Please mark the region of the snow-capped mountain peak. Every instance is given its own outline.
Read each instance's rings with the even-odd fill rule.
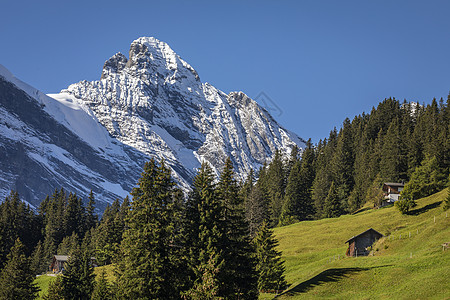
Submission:
[[[94,158],[82,161],[86,170],[95,167],[102,181],[109,184],[97,184],[94,190],[108,186],[130,191],[145,161],[151,158],[162,159],[172,168],[174,176],[186,190],[203,160],[209,162],[218,175],[227,157],[231,158],[239,178],[244,179],[249,171],[261,167],[277,149],[288,155],[293,145],[304,148],[304,140],[280,126],[267,111],[242,92],[234,92],[226,94],[208,83],[202,83],[196,71],[165,43],[151,37],[141,37],[131,43],[128,59],[123,53],[117,53],[105,62],[100,79],[95,81],[81,81],[56,94],[45,96],[33,91],[30,96],[40,103],[46,113],[70,131],[97,155],[117,168],[117,174],[102,174],[99,170],[111,172],[108,168],[98,168]],[[78,192],[83,193],[93,187],[78,183]],[[75,161],[78,154],[74,152]]]

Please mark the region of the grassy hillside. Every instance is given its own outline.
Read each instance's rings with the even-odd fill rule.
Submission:
[[[447,189],[434,195],[417,201],[418,206],[408,215],[401,215],[393,206],[372,211],[369,207],[354,215],[346,215],[339,218],[303,222],[275,229],[275,233],[280,242],[279,249],[283,251],[283,255],[286,262],[286,277],[291,285],[289,290],[276,299],[342,298],[365,299],[450,299],[450,250],[442,251],[442,244],[450,241],[450,211],[444,213],[441,204],[447,193]],[[347,247],[346,240],[371,227],[387,236],[373,246],[373,256],[353,258],[345,257]],[[260,298],[269,299],[274,296],[266,294]]]
[[[450,299],[450,250],[442,251],[442,244],[450,241],[450,209],[447,213],[442,210],[441,204],[447,193],[447,189],[434,195],[417,201],[418,206],[413,210],[411,215],[402,215],[393,207],[374,210],[367,207],[354,215],[346,215],[339,218],[303,222],[275,229],[275,233],[280,242],[280,249],[286,262],[286,278],[291,285],[289,290],[276,299],[308,299],[312,298],[347,299]],[[345,257],[347,247],[346,240],[371,227],[387,236],[373,246],[373,256],[353,258]],[[36,279],[43,292],[47,290],[49,282],[56,277],[41,276]],[[101,270],[105,271],[109,280],[114,278],[113,265],[95,268],[95,274],[100,274]],[[275,295],[263,294],[260,299],[272,299]]]

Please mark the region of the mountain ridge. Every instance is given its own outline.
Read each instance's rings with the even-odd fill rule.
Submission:
[[[202,161],[209,162],[218,176],[226,158],[230,157],[240,179],[244,179],[249,171],[261,167],[278,150],[287,155],[294,145],[304,149],[304,140],[279,125],[267,111],[242,92],[234,92],[226,94],[207,83],[202,83],[197,72],[165,43],[153,38],[139,38],[130,44],[129,58],[118,52],[106,61],[99,80],[89,82],[84,80],[71,85],[57,94],[46,95],[15,78],[9,71],[2,67],[0,75],[37,102],[42,111],[64,126],[88,146],[93,156],[108,161],[116,168],[117,178],[110,174],[98,174],[102,180],[88,187],[80,183],[76,192],[84,196],[92,186],[98,193],[103,188],[115,186],[115,196],[121,197],[133,187],[145,161],[152,157],[165,160],[172,170],[175,178],[184,190],[188,190],[191,181]],[[51,165],[42,154],[33,156],[31,160]],[[94,158],[90,165],[83,164],[87,171],[96,169]],[[101,200],[109,202],[114,199],[101,196]],[[9,188],[15,187],[12,180]],[[29,203],[37,203],[36,198]],[[72,155],[77,162],[77,157]]]

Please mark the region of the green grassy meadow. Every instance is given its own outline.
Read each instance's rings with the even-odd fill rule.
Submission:
[[[443,251],[442,244],[450,241],[450,211],[444,212],[441,203],[447,195],[447,189],[434,195],[419,200],[410,215],[401,215],[395,207],[388,207],[376,210],[367,206],[354,215],[347,215],[332,219],[324,219],[316,221],[307,221],[275,229],[275,234],[280,243],[279,247],[286,262],[286,278],[292,286],[276,299],[306,299],[317,298],[340,299],[450,299],[450,249]],[[348,245],[345,241],[371,227],[386,235],[373,246],[373,256],[352,258],[344,256]],[[263,294],[260,299],[272,299],[275,295]]]

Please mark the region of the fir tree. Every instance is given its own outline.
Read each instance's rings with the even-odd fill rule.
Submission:
[[[314,165],[314,149],[312,148],[311,139],[307,143],[307,147],[303,153],[301,161],[297,161],[292,168],[288,179],[282,213],[280,221],[280,225],[287,225],[295,222],[312,218],[314,213],[312,195],[312,186],[315,176]]]
[[[202,300],[219,300],[224,298],[219,296],[220,283],[218,279],[218,275],[220,268],[223,263],[218,263],[219,256],[212,252],[208,260],[207,264],[203,265],[203,264],[198,267],[198,272],[202,276],[196,280],[191,288],[187,291],[181,294],[183,299]]]
[[[49,283],[48,291],[47,292],[43,297],[44,300],[64,300],[64,294],[62,282],[62,276],[57,276],[55,280]]]
[[[174,184],[169,170],[165,165],[163,160],[159,166],[152,158],[145,166],[137,187],[132,190],[133,201],[126,221],[127,229],[124,234],[124,238],[121,245],[121,258],[118,262],[118,280],[119,293],[122,298],[135,299],[147,298],[158,299],[179,299],[180,289],[178,277],[179,247],[175,229],[179,221],[176,217],[177,204],[174,200]]]
[[[218,183],[216,191],[218,199],[223,207],[222,214],[222,223],[224,226],[224,232],[223,257],[225,261],[223,271],[219,273],[221,280],[220,296],[230,299],[236,299],[240,298],[245,299],[250,299],[257,298],[257,278],[252,258],[252,254],[253,250],[249,236],[248,225],[245,219],[245,215],[243,201],[239,194],[239,188],[234,176],[232,161],[228,158]]]
[[[69,255],[79,247],[79,240],[78,235],[74,232],[73,231],[72,235],[64,237],[61,243],[58,247],[57,254],[60,255]]]
[[[65,265],[65,269],[63,273],[62,280],[62,286],[63,294],[65,299],[90,299],[92,293],[94,281],[93,266],[92,267],[91,257],[88,252],[83,252],[78,248],[74,251],[73,251],[68,261]]]
[[[89,231],[92,228],[96,226],[98,221],[98,217],[95,213],[95,199],[93,193],[91,189],[88,199],[88,204],[86,208],[85,223],[85,231]]]
[[[34,274],[41,274],[47,271],[48,270],[48,266],[43,245],[41,241],[39,241],[32,254],[31,259],[31,270],[32,268]]]
[[[209,286],[211,282],[219,282],[219,276],[224,263],[222,248],[224,245],[224,225],[221,217],[223,214],[223,206],[216,196],[214,178],[210,166],[204,162],[201,167],[193,182],[193,188],[186,203],[185,218],[185,243],[188,248],[188,264],[190,272],[188,281],[196,284],[189,289],[193,292],[203,286]]]
[[[436,157],[427,157],[422,163],[420,167],[416,168],[415,172],[411,175],[411,179],[405,186],[401,194],[401,199],[405,199],[414,200],[424,197],[428,196],[441,190],[444,188],[447,182],[447,177],[444,171],[439,167]]]
[[[96,280],[94,289],[92,295],[91,299],[94,300],[111,300],[113,299],[113,295],[111,287],[106,277],[106,273],[103,269],[99,275],[98,274],[98,279]]]
[[[246,219],[249,225],[249,231],[250,237],[254,237],[258,231],[258,230],[263,222],[268,220],[269,218],[268,206],[261,188],[258,182],[253,188],[250,194],[247,199],[246,204]]]
[[[334,182],[332,182],[327,196],[325,200],[324,207],[324,216],[328,218],[331,218],[338,217],[343,213],[341,205],[341,201],[339,197],[338,192],[336,188]]]
[[[281,214],[283,203],[286,184],[286,180],[285,169],[283,163],[282,156],[281,152],[277,150],[274,155],[272,162],[269,164],[266,175],[265,182],[269,198],[269,208],[271,220],[271,225],[274,226],[278,225]]]
[[[41,224],[30,207],[21,201],[17,192],[11,191],[10,195],[0,204],[0,270],[6,262],[7,255],[12,247],[13,247],[17,238],[19,238],[23,244],[26,256],[30,256],[34,248],[41,237]]]
[[[443,203],[443,207],[444,211],[449,209],[450,207],[450,188],[448,188],[447,195],[448,196],[444,199]]]
[[[257,235],[253,241],[256,251],[255,259],[257,264],[256,269],[259,275],[258,282],[258,289],[262,292],[274,291],[278,292],[284,290],[288,286],[284,276],[285,267],[284,266],[284,262],[281,258],[281,253],[276,248],[278,243],[274,237],[273,232],[269,229],[268,224],[264,221]]]
[[[25,255],[25,248],[19,239],[16,239],[15,243],[7,257],[7,262],[0,274],[0,299],[10,300],[11,299],[36,299],[39,289],[33,282],[35,277],[31,268],[30,260]]]

